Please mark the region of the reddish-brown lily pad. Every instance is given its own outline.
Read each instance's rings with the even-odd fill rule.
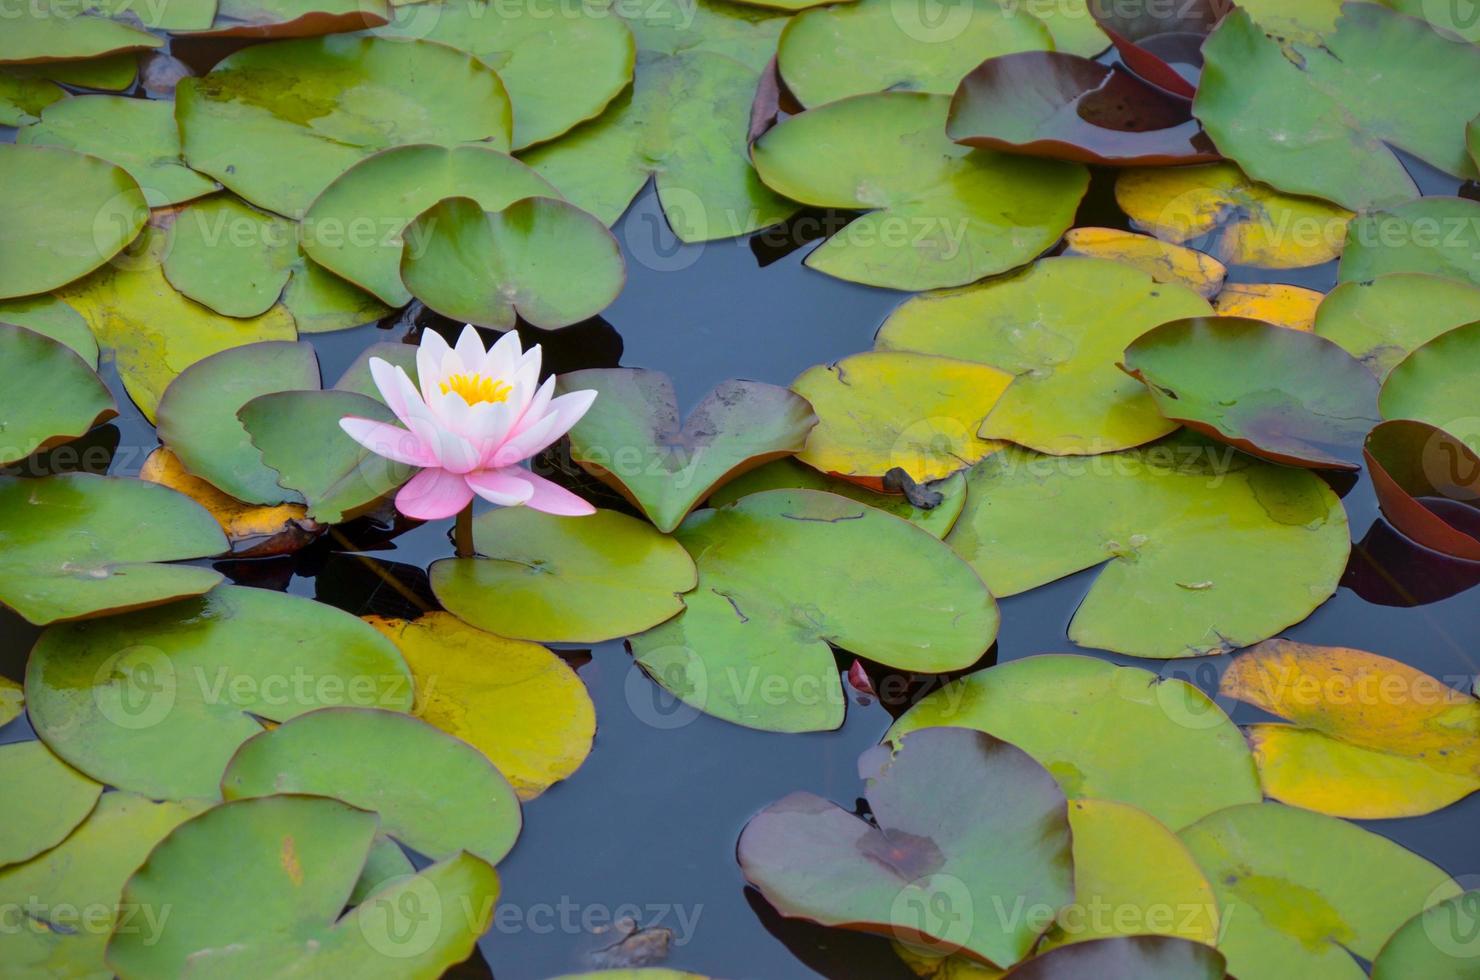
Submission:
[[[1231,4],[1217,0],[1090,0],[1088,6],[1093,17],[1111,39],[1126,65],[1149,83],[1190,101],[1196,93],[1196,84],[1202,64],[1200,44]]]
[[[1377,426],[1367,438],[1364,455],[1383,514],[1396,528],[1411,539],[1433,550],[1472,561],[1480,561],[1480,457],[1457,437],[1427,423],[1414,420],[1392,420]]]
[[[954,95],[946,131],[955,141],[968,145],[1087,163],[1122,165],[1147,165],[1204,162],[1221,158],[1212,142],[1192,116],[1189,104],[1128,73],[1079,56],[1057,52],[1029,51],[989,59],[965,77]]]
[[[1377,406],[1378,382],[1364,366],[1338,345],[1312,333],[1288,330],[1264,321],[1234,317],[1188,318],[1164,324],[1141,336],[1127,348],[1122,368],[1146,384],[1162,415],[1251,453],[1276,462],[1300,466],[1354,469],[1363,438],[1379,420]]]

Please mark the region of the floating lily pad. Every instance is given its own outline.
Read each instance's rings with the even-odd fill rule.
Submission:
[[[210,514],[181,494],[144,481],[79,474],[34,479],[0,478],[0,601],[34,624],[127,611],[204,593],[222,580],[219,574],[206,568],[158,563],[210,556],[226,551],[226,539]]]
[[[135,26],[103,16],[97,16],[82,5],[59,0],[35,0],[12,10],[6,19],[6,31],[0,41],[0,63],[28,63],[90,59],[119,52],[128,52],[161,47],[164,40]]]
[[[1196,167],[1123,170],[1116,182],[1116,201],[1137,227],[1172,243],[1189,243],[1228,264],[1276,269],[1297,268],[1325,263],[1340,255],[1353,215],[1347,210],[1323,201],[1284,194],[1249,179],[1238,167],[1224,162]]]
[[[553,642],[597,642],[636,633],[669,619],[684,607],[679,595],[695,587],[694,562],[679,544],[636,519],[609,510],[582,517],[557,517],[524,507],[510,507],[483,513],[473,521],[475,546],[481,558],[443,559],[430,566],[432,589],[447,609],[471,625],[506,637]]]
[[[69,347],[81,357],[89,368],[97,369],[99,355],[98,346],[85,318],[69,305],[52,295],[29,297],[0,301],[0,324],[13,324],[51,338]]]
[[[282,38],[307,37],[351,31],[383,25],[391,19],[390,7],[385,0],[215,0],[215,18],[208,29],[194,32],[194,36],[219,37]]]
[[[1480,891],[1471,890],[1436,904],[1413,917],[1388,940],[1373,963],[1372,980],[1403,980],[1421,976],[1427,980],[1466,980],[1480,954],[1480,946],[1474,926],[1480,914]]]
[[[989,59],[964,77],[953,101],[946,129],[951,138],[965,145],[1079,162],[1115,165],[1189,163],[1218,159],[1218,153],[1185,102],[1127,72],[1082,57],[1055,51],[1036,51]]]
[[[1480,560],[1480,455],[1460,438],[1424,422],[1409,420],[1392,420],[1375,427],[1368,437],[1364,448],[1367,467],[1383,514],[1396,529],[1428,549],[1472,561]]]
[[[0,323],[0,434],[0,464],[13,462],[77,438],[118,414],[112,395],[90,366],[70,348],[57,341],[23,327]]]
[[[332,607],[277,592],[223,585],[204,597],[91,623],[61,624],[43,633],[28,662],[26,683],[28,711],[38,735],[63,759],[99,781],[163,799],[217,798],[221,773],[239,745],[264,729],[263,721],[281,723],[319,707],[340,705],[408,710],[412,704],[411,677],[394,644],[361,621]]]
[[[123,904],[156,917],[172,909],[171,926],[148,938],[141,932],[118,930],[108,942],[107,961],[123,980],[200,971],[218,977],[344,974],[369,976],[391,969],[399,976],[435,976],[469,956],[479,935],[489,926],[499,890],[497,874],[483,861],[465,852],[382,887],[349,913],[342,915],[344,904],[367,861],[378,823],[375,815],[322,797],[276,796],[223,804],[173,830],[124,886]]]
[[[375,295],[392,307],[405,305],[412,297],[400,278],[404,232],[417,216],[447,197],[470,197],[486,210],[499,211],[520,199],[533,196],[559,197],[551,185],[520,162],[488,146],[451,147],[422,145],[400,147],[371,156],[344,173],[317,199],[305,218],[302,246],[309,257],[331,271]],[[404,243],[413,254],[425,244],[414,240]],[[394,47],[402,42],[381,41]]]
[[[987,363],[1013,376],[1013,382],[986,415],[978,433],[984,439],[1002,439],[1057,455],[1092,455],[1144,444],[1174,431],[1176,424],[1163,418],[1148,392],[1116,367],[1126,346],[1150,328],[1170,320],[1207,315],[1211,309],[1206,300],[1184,285],[1158,283],[1145,272],[1119,262],[1070,257],[1043,260],[1020,273],[966,288],[917,297],[898,308],[878,331],[877,348],[917,351]]]
[[[0,904],[17,911],[39,906],[50,911],[56,920],[28,921],[23,926],[0,931],[0,954],[8,972],[24,976],[111,977],[103,956],[111,928],[125,917],[141,933],[157,936],[169,920],[157,917],[149,919],[120,905],[120,894],[127,879],[166,834],[204,807],[198,803],[156,802],[129,792],[104,793],[90,817],[60,844],[25,863],[0,869]]]
[[[320,193],[357,162],[381,149],[407,144],[481,142],[498,151],[509,147],[512,112],[505,89],[495,72],[467,54],[439,44],[366,37],[334,36],[283,41],[245,48],[221,61],[204,77],[183,79],[176,90],[176,109],[186,160],[193,169],[210,175],[253,204],[292,218],[301,217]],[[361,214],[372,238],[384,233],[377,223],[380,211]]]
[[[671,533],[697,504],[730,479],[767,462],[800,452],[816,420],[808,401],[785,388],[748,381],[721,382],[682,422],[672,381],[662,372],[620,368],[583,370],[560,377],[560,391],[588,389],[599,392],[592,408],[570,431],[571,457],[585,469],[620,490],[662,531]]]
[[[819,471],[849,478],[875,489],[882,489],[884,476],[899,468],[917,483],[943,479],[1001,448],[1001,444],[977,437],[977,429],[1012,381],[1011,375],[988,365],[953,358],[890,350],[854,354],[837,362],[808,369],[792,383],[793,390],[811,403],[819,418],[798,458]]]
[[[0,781],[6,786],[6,794],[0,801],[0,867],[25,861],[57,845],[93,812],[103,787],[65,764],[39,741],[0,744]]]
[[[206,481],[190,474],[171,451],[161,446],[146,458],[138,475],[142,479],[171,488],[191,498],[211,513],[226,534],[232,555],[239,557],[262,557],[295,552],[316,538],[323,528],[307,517],[305,505],[298,503],[286,503],[270,506],[247,504],[223,493]]]
[[[1340,284],[1325,298],[1317,312],[1315,331],[1347,349],[1380,378],[1385,378],[1398,363],[1415,349],[1449,330],[1480,320],[1480,286],[1441,277],[1417,273],[1395,273],[1367,281],[1351,281]]]
[[[1480,321],[1446,332],[1418,347],[1395,367],[1382,385],[1379,401],[1382,416],[1387,419],[1407,419],[1425,422],[1458,438],[1476,452],[1480,452],[1480,392],[1473,381],[1480,370]]]
[[[436,861],[465,851],[495,865],[511,850],[521,827],[520,807],[511,785],[481,752],[416,717],[394,711],[357,707],[319,709],[253,736],[239,747],[221,777],[221,793],[228,800],[287,793],[329,796],[381,815],[380,831]]]
[[[1358,978],[1364,974],[1351,955],[1372,959],[1390,935],[1424,905],[1458,894],[1460,890],[1441,869],[1380,836],[1337,819],[1273,803],[1259,803],[1222,810],[1182,831],[1181,835],[1214,887],[1224,920],[1218,949],[1227,957],[1228,974],[1239,977],[1288,976]]]
[[[109,92],[122,92],[132,87],[138,76],[140,52],[129,51],[111,55],[74,61],[51,61],[28,64],[8,65],[6,71],[31,77],[43,77],[61,84]]]
[[[24,706],[23,690],[20,686],[6,677],[0,676],[0,727],[7,725],[22,714]]]
[[[1228,9],[1213,0],[1189,0],[1174,4],[1137,0],[1108,3],[1103,0],[1090,0],[1089,10],[1101,28],[1112,40],[1125,64],[1147,82],[1179,98],[1190,99],[1194,96],[1203,61],[1199,49],[1203,39]]]
[[[301,495],[280,485],[278,472],[265,463],[236,413],[255,397],[271,392],[316,388],[319,382],[319,366],[313,347],[306,343],[265,342],[227,350],[195,362],[166,388],[158,409],[159,440],[179,458],[189,472],[204,479],[231,496],[246,503],[267,504],[302,501]]]
[[[1157,283],[1174,283],[1184,285],[1210,300],[1222,290],[1228,273],[1227,267],[1216,259],[1197,250],[1161,241],[1149,236],[1111,228],[1075,228],[1066,233],[1063,255],[1108,259],[1130,265],[1146,273]]]
[[[564,660],[537,644],[508,639],[467,626],[448,613],[435,610],[413,621],[368,616],[366,621],[394,640],[410,666],[418,693],[414,715],[479,749],[511,783],[522,801],[532,799],[577,771],[591,750],[596,726],[595,709],[584,684]]]
[[[1348,558],[1350,542],[1347,518],[1335,493],[1313,473],[1254,461],[1230,449],[1186,434],[1145,448],[1084,461],[1066,461],[1011,449],[991,456],[968,472],[968,505],[946,541],[973,565],[996,596],[1015,595],[1082,570],[1104,566],[1069,625],[1069,639],[1082,645],[1158,659],[1225,653],[1262,640],[1303,619],[1334,593]]]
[[[1364,214],[1351,223],[1339,270],[1340,282],[1365,281],[1396,273],[1422,273],[1457,280],[1470,285],[1480,285],[1480,202],[1458,197],[1430,197],[1403,205]]]
[[[593,5],[565,5],[553,10],[534,0],[471,0],[456,4],[411,4],[395,6],[392,22],[374,31],[378,36],[440,42],[468,52],[498,72],[513,105],[513,147],[517,149],[554,139],[581,122],[598,116],[632,80],[636,49],[632,34],[623,19]]]
[[[1068,798],[1103,800],[1133,805],[1176,830],[1225,807],[1258,801],[1261,797],[1255,765],[1241,733],[1218,705],[1190,683],[1176,679],[1161,679],[1149,671],[1081,656],[1049,655],[1031,657],[972,673],[925,697],[898,720],[887,737],[894,738],[928,727],[953,726],[977,728],[1022,748],[1055,775]]]
[[[1415,199],[1420,192],[1394,151],[1401,150],[1455,176],[1476,177],[1475,163],[1465,154],[1464,126],[1480,112],[1480,91],[1466,82],[1480,74],[1480,48],[1447,37],[1423,22],[1367,2],[1346,5],[1339,24],[1317,44],[1270,36],[1242,9],[1226,15],[1202,47],[1205,63],[1193,111],[1220,150],[1252,177],[1282,191],[1326,199],[1356,211]],[[1453,98],[1434,99],[1434,92],[1456,93]]]
[[[545,197],[527,197],[497,211],[487,212],[471,198],[457,197],[440,201],[413,221],[404,234],[417,247],[405,250],[401,262],[401,278],[407,289],[431,309],[454,320],[502,330],[512,329],[521,319],[538,328],[554,329],[595,317],[618,296],[625,280],[625,265],[616,239],[597,218],[564,201]]]
[[[1073,899],[1070,833],[1064,798],[1048,774],[1023,751],[985,734],[961,729],[937,729],[910,734],[896,750],[877,747],[859,759],[872,823],[813,793],[794,792],[753,816],[738,840],[738,858],[745,877],[785,916],[891,935],[944,953],[962,949],[997,964],[1010,965],[1027,955],[1057,909]],[[987,909],[1011,907],[1018,901],[1039,914],[993,916]]]
[[[685,703],[731,722],[770,731],[825,731],[841,725],[844,706],[832,645],[901,670],[940,673],[972,665],[993,644],[999,623],[995,602],[977,577],[930,534],[905,521],[861,503],[814,490],[777,490],[748,495],[723,508],[696,512],[675,535],[696,559],[699,585],[683,599],[685,611],[674,620],[629,640],[636,659],[657,682]],[[891,569],[887,578],[870,572],[879,566]]]
[[[953,143],[943,134],[950,99],[922,93],[883,93],[854,97],[791,117],[764,134],[751,149],[760,177],[778,193],[813,206],[871,211],[843,228],[808,256],[805,264],[826,274],[875,286],[915,290],[961,285],[1023,265],[1052,246],[1069,226],[1087,187],[1087,172],[1081,166],[974,150]]]
[[[571,201],[611,226],[652,176],[667,221],[680,241],[695,242],[738,236],[782,221],[797,207],[765,187],[747,161],[746,145],[752,97],[759,79],[758,71],[729,57],[706,50],[687,50],[667,56],[643,49],[638,58],[632,91],[615,100],[602,116],[573,130],[557,141],[524,154],[523,159]]]
[[[335,384],[334,390],[356,392],[380,400],[382,396],[374,381],[369,362],[374,359],[382,360],[405,371],[413,384],[418,384],[418,373],[416,360],[418,345],[395,341],[375,343],[363,350]]]
[[[1143,382],[1163,415],[1251,454],[1290,465],[1358,470],[1361,447],[1367,433],[1378,423],[1377,402],[1378,382],[1363,365],[1335,343],[1312,333],[1288,330],[1259,320],[1225,317],[1182,319],[1161,325],[1138,338],[1124,352],[1124,369]]]
[[[1086,977],[1095,977],[1104,980],[1222,980],[1227,975],[1225,958],[1209,945],[1177,937],[1150,935],[1136,935],[1097,939],[1084,943],[1051,949],[1020,964],[1002,976],[1014,980],[1075,980]]]
[[[57,147],[0,145],[0,167],[6,178],[0,185],[0,212],[6,216],[0,227],[0,299],[46,292],[82,277],[115,256],[136,237],[148,215],[148,205],[136,182],[122,169],[97,158]]]
[[[1308,332],[1315,330],[1316,314],[1327,296],[1319,291],[1286,284],[1268,283],[1234,283],[1226,285],[1213,300],[1214,311],[1223,317],[1240,317],[1262,320],[1287,329]]]
[[[138,184],[151,208],[175,204],[216,191],[218,184],[186,167],[181,157],[180,139],[172,103],[110,95],[85,95],[61,101],[43,111],[40,121],[17,132],[17,144],[61,147],[101,158],[124,169]]]
[[[1370,819],[1416,816],[1440,809],[1480,789],[1480,702],[1405,664],[1364,651],[1270,640],[1236,658],[1221,679],[1220,693],[1252,704],[1292,724],[1255,724],[1247,729],[1266,795],[1283,802],[1335,816]]]
[[[756,72],[762,71],[775,54],[779,35],[791,17],[784,11],[715,0],[651,0],[641,5],[616,6],[627,21],[637,40],[640,51],[676,55],[689,51],[702,51],[720,54],[746,65]],[[613,9],[614,1],[602,9]]]
[[[17,127],[36,122],[45,108],[68,95],[67,91],[52,82],[42,78],[30,77],[10,71],[0,71],[0,125]]]

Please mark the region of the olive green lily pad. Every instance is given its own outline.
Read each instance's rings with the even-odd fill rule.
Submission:
[[[673,56],[692,51],[715,52],[742,63],[759,74],[775,55],[779,35],[791,17],[785,11],[716,0],[656,0],[636,5],[622,5],[610,0],[602,9],[620,11],[635,36],[640,51]]]
[[[770,731],[827,731],[841,724],[845,706],[832,646],[902,670],[937,673],[961,669],[977,661],[995,640],[999,621],[995,602],[977,576],[927,532],[899,518],[857,502],[811,489],[756,492],[722,508],[695,512],[675,534],[694,557],[700,577],[678,617],[629,641],[638,662],[659,684],[688,705],[734,723]]]
[[[1480,956],[1480,936],[1475,927],[1480,918],[1480,891],[1471,890],[1431,906],[1408,921],[1387,941],[1373,963],[1372,980],[1407,980],[1418,976],[1428,980],[1464,980],[1473,975],[1475,963]]]
[[[662,372],[620,368],[577,371],[560,377],[559,390],[596,390],[595,404],[570,431],[571,459],[616,488],[637,505],[661,532],[672,532],[698,503],[733,477],[801,449],[816,419],[805,399],[784,388],[750,381],[725,381],[708,394],[682,422],[672,381]]]
[[[359,354],[335,384],[334,390],[354,392],[380,400],[382,396],[375,382],[369,365],[371,360],[378,359],[388,362],[392,367],[400,367],[414,384],[419,383],[416,359],[418,345],[394,341],[374,343]]]
[[[29,329],[59,342],[76,352],[90,368],[97,369],[99,352],[97,343],[85,318],[68,304],[53,296],[42,295],[0,301],[0,324],[11,324]]]
[[[57,341],[23,327],[0,323],[0,406],[0,464],[16,461],[81,436],[118,414],[112,395],[90,366],[70,348]]]
[[[128,52],[161,47],[164,40],[136,26],[95,14],[80,4],[59,0],[35,0],[8,11],[4,36],[0,38],[0,63],[30,63],[89,59],[120,52]]]
[[[32,77],[10,71],[0,70],[0,125],[17,127],[36,122],[45,108],[68,95],[61,87],[43,78]]]
[[[466,3],[446,4],[419,3],[396,6],[390,23],[372,32],[379,36],[440,42],[469,53],[498,72],[514,108],[512,147],[519,149],[556,138],[578,124],[599,115],[632,80],[637,47],[624,19],[594,6],[572,5],[553,10],[542,6],[539,0],[470,0]]]
[[[1020,964],[1002,976],[1011,980],[1074,980],[1085,977],[1095,977],[1104,980],[1222,980],[1227,975],[1225,958],[1211,946],[1181,938],[1151,935],[1131,935],[1093,940],[1086,943],[1051,949]]]
[[[1212,306],[1192,289],[1175,283],[1158,283],[1146,272],[1118,262],[1095,258],[1062,257],[1043,260],[1015,275],[960,289],[914,297],[893,313],[881,329],[875,344],[881,349],[918,351],[990,364],[1015,378],[979,427],[981,438],[1006,440],[1057,455],[1093,455],[1141,445],[1172,432],[1177,426],[1163,417],[1149,393],[1116,366],[1126,346],[1148,330],[1169,320],[1209,315]]]
[[[510,784],[480,751],[417,718],[399,712],[355,707],[319,709],[244,741],[220,778],[223,797],[228,800],[285,793],[302,793],[332,797],[381,815],[380,832],[437,861],[465,851],[495,865],[513,846],[521,826],[520,804]]]
[[[128,51],[111,55],[75,61],[50,61],[37,63],[8,65],[6,70],[17,75],[45,78],[60,84],[108,92],[122,92],[132,87],[138,75],[140,52]]]
[[[917,91],[952,95],[962,77],[986,59],[1022,51],[1052,50],[1055,44],[1046,24],[1021,10],[1009,10],[994,0],[968,0],[950,5],[949,13],[937,23],[920,16],[910,17],[913,9],[894,0],[857,0],[804,12],[793,18],[780,35],[777,58],[782,80],[803,106],[817,106],[855,95],[886,91]]]
[[[556,517],[522,506],[484,512],[473,521],[474,543],[480,558],[439,559],[430,568],[432,590],[450,612],[472,625],[504,637],[549,642],[596,642],[634,634],[671,618],[684,607],[679,595],[695,587],[695,565],[679,543],[632,517],[603,509],[584,517]]]
[[[328,975],[434,977],[469,956],[479,935],[489,926],[500,887],[495,871],[483,860],[462,852],[413,876],[386,883],[346,915],[343,908],[367,862],[377,831],[377,816],[333,799],[283,795],[225,803],[177,827],[123,886],[123,905],[157,917],[170,910],[169,926],[152,937],[119,929],[108,941],[107,962],[123,980],[198,972],[217,978]]]
[[[1106,800],[1133,805],[1176,830],[1226,807],[1260,801],[1261,791],[1253,758],[1241,733],[1220,707],[1195,686],[1176,678],[1158,678],[1153,672],[1081,656],[1043,654],[974,672],[925,697],[894,724],[888,739],[933,726],[976,727],[1023,749],[1054,774],[1069,799]]]
[[[1322,480],[1310,472],[1263,463],[1192,435],[1181,435],[1145,448],[1081,461],[1046,457],[1012,448],[988,458],[968,472],[968,505],[946,541],[973,565],[996,596],[1012,596],[1085,569],[1103,567],[1069,625],[1069,638],[1080,645],[1157,659],[1219,654],[1263,640],[1303,619],[1334,593],[1350,552],[1349,526],[1339,498]]]
[[[1070,226],[1088,184],[1087,170],[1080,165],[973,150],[952,142],[944,133],[950,97],[920,93],[890,92],[853,97],[790,117],[760,137],[751,149],[756,170],[768,186],[789,198],[818,207],[868,210],[807,256],[806,264],[828,275],[876,286],[915,290],[961,285],[1023,265],[1051,247]]]
[[[1026,956],[1059,908],[1073,899],[1071,837],[1064,797],[1047,772],[1017,747],[979,732],[949,727],[913,733],[896,750],[876,746],[859,759],[872,822],[812,793],[796,792],[774,803],[752,818],[740,836],[736,854],[746,878],[785,916],[889,935],[947,953],[960,950],[998,965],[1011,965]],[[995,916],[990,910],[1016,907],[1033,912]]]
[[[467,54],[439,44],[366,37],[332,36],[281,41],[243,49],[223,60],[207,76],[183,79],[176,91],[176,110],[187,163],[196,170],[210,175],[253,204],[292,218],[303,216],[317,195],[357,162],[379,150],[405,144],[482,142],[496,150],[508,149],[512,114],[506,92],[496,73]],[[375,236],[377,211],[364,214]]]
[[[1364,972],[1351,955],[1374,959],[1384,943],[1412,914],[1461,891],[1441,869],[1382,837],[1341,820],[1273,803],[1260,803],[1220,810],[1180,833],[1215,889],[1224,923],[1218,949],[1227,957],[1229,974],[1239,977],[1292,976],[1338,980],[1360,980]]]
[[[407,289],[431,309],[454,320],[502,330],[512,329],[520,319],[545,330],[562,327],[596,316],[616,299],[625,281],[625,265],[617,241],[597,218],[562,200],[543,197],[524,198],[499,211],[487,212],[473,199],[457,197],[440,201],[413,221],[404,234],[417,247],[405,250],[401,262],[401,278]]]
[[[124,169],[138,184],[151,208],[180,203],[210,193],[219,187],[214,181],[186,167],[181,157],[180,139],[171,103],[111,95],[83,95],[56,103],[43,111],[40,121],[17,132],[17,144],[61,147],[101,158]]]
[[[103,787],[62,762],[40,741],[0,744],[0,782],[7,790],[0,802],[0,867],[25,861],[58,844],[93,812]]]
[[[394,148],[369,157],[345,172],[317,198],[304,220],[302,246],[309,257],[333,273],[370,292],[392,307],[405,305],[412,298],[399,274],[403,250],[415,254],[426,243],[402,238],[414,218],[447,197],[470,197],[486,210],[498,211],[523,198],[535,196],[560,197],[559,192],[526,166],[491,147],[471,145],[456,147],[420,145]],[[381,41],[393,46],[402,42]]]
[[[8,678],[0,676],[0,727],[7,725],[21,715],[24,709],[24,699],[22,687]]]
[[[1467,3],[1435,3],[1430,0],[1380,0],[1385,6],[1417,18],[1428,20],[1432,25],[1457,37],[1475,43],[1480,42],[1480,17],[1476,17],[1475,8]]]
[[[216,555],[228,549],[224,534],[210,513],[180,493],[144,481],[79,473],[35,479],[0,478],[0,601],[32,623],[41,624],[125,611],[204,593],[221,581],[221,575],[206,568],[160,563]]]
[[[1333,342],[1309,332],[1291,330],[1259,320],[1230,317],[1182,319],[1163,324],[1138,338],[1124,352],[1124,370],[1143,382],[1163,415],[1259,457],[1290,465],[1358,470],[1362,447],[1367,433],[1378,423],[1376,378],[1357,360]]]
[[[1351,223],[1338,274],[1341,282],[1364,281],[1395,273],[1420,273],[1444,277],[1480,286],[1480,202],[1458,197],[1430,197],[1402,205],[1361,215]]]
[[[47,292],[86,275],[118,254],[135,238],[148,216],[148,206],[138,184],[121,168],[94,157],[57,147],[23,146],[0,144],[0,170],[6,177],[0,184],[0,212],[6,216],[0,227],[0,299]]]
[[[1420,192],[1394,150],[1401,150],[1455,176],[1474,178],[1477,170],[1464,149],[1464,126],[1480,112],[1480,90],[1467,82],[1480,74],[1480,48],[1451,38],[1420,21],[1370,3],[1346,4],[1337,27],[1316,43],[1270,36],[1242,9],[1226,15],[1201,48],[1205,61],[1193,111],[1220,150],[1252,177],[1281,191],[1326,199],[1355,211],[1416,199]],[[1434,92],[1455,93],[1452,98],[1434,99]]]
[[[393,643],[353,616],[323,604],[282,593],[225,585],[200,598],[96,622],[57,625],[44,632],[27,663],[27,709],[38,735],[64,760],[101,782],[165,799],[217,798],[221,773],[241,743],[264,729],[263,721],[282,723],[319,707],[344,705],[407,711],[413,703],[409,670]]]
[[[207,37],[293,38],[333,34],[383,25],[391,19],[391,9],[386,0],[216,0],[214,18],[207,29],[191,32],[192,36]]]
[[[204,479],[231,496],[248,503],[271,504],[302,500],[301,495],[280,485],[278,472],[265,464],[236,413],[253,398],[272,392],[318,388],[319,366],[313,347],[306,343],[267,342],[221,351],[191,365],[166,389],[158,407],[158,433],[161,442],[175,454],[192,474]]]
[[[1383,384],[1379,398],[1379,406],[1384,419],[1409,419],[1427,423],[1449,433],[1480,453],[1480,391],[1474,383],[1480,367],[1480,321],[1446,332],[1418,347],[1396,366]]]
[[[1334,341],[1363,362],[1380,379],[1385,378],[1398,363],[1411,352],[1441,334],[1480,319],[1480,286],[1423,273],[1392,273],[1367,281],[1345,281],[1329,293],[1316,312],[1315,333]]]
[[[39,918],[0,932],[0,957],[10,974],[25,977],[104,977],[114,975],[104,962],[105,945],[114,926],[126,923],[145,935],[158,936],[169,920],[144,915],[119,903],[125,881],[174,827],[204,809],[201,803],[158,802],[127,792],[103,793],[91,815],[64,842],[23,864],[0,869],[0,905],[16,911],[34,909]]]
[[[522,158],[560,191],[563,196],[611,226],[652,176],[658,199],[674,233],[681,241],[694,242],[734,237],[780,222],[797,208],[764,186],[745,157],[752,98],[760,78],[757,70],[721,54],[700,50],[664,55],[645,50],[638,55],[632,91],[615,100],[602,115],[553,142],[524,153]]]

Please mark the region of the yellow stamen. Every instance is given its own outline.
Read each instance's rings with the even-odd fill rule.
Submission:
[[[467,404],[472,405],[484,402],[504,402],[512,390],[510,385],[500,380],[478,374],[470,375],[459,373],[450,376],[440,383],[440,389],[443,394],[454,392],[464,399]]]

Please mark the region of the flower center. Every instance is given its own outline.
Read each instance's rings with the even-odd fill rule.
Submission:
[[[453,392],[462,397],[467,404],[472,405],[484,402],[504,402],[512,390],[511,386],[500,380],[478,374],[471,375],[459,373],[451,375],[439,384],[442,394]]]

